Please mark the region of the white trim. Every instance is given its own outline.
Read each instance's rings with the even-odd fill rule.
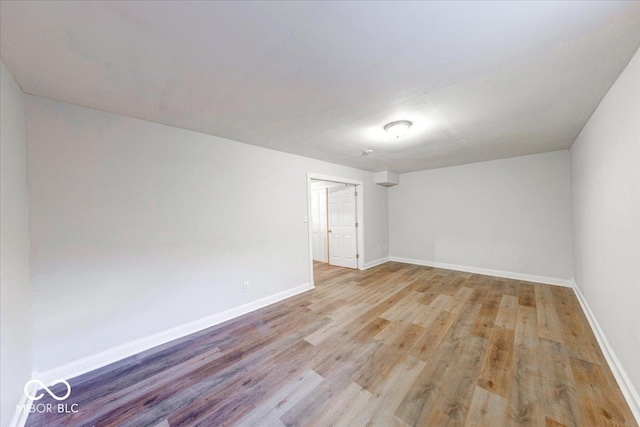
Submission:
[[[21,398],[17,404],[15,411],[9,426],[14,427],[24,427],[26,423],[29,414],[29,410],[24,410],[24,407],[32,405],[33,399],[29,398],[23,391]],[[31,383],[29,387],[29,395],[34,396],[37,391],[37,387],[35,383]],[[21,406],[23,409],[20,410]]]
[[[584,296],[576,284],[574,291],[581,306],[589,322],[607,362],[634,416],[637,423],[640,424],[640,397],[614,352]]]
[[[385,257],[377,260],[372,261],[364,264],[363,268],[361,269],[366,270],[374,267],[385,263],[389,261],[389,257]]]
[[[146,337],[116,347],[94,355],[86,357],[59,367],[34,374],[34,377],[47,384],[59,379],[70,379],[99,368],[174,340],[230,320],[250,312],[315,288],[311,282],[301,285],[222,312]]]
[[[388,258],[392,261],[425,266],[453,270],[473,273],[492,276],[526,281],[568,287],[574,287],[574,281],[570,279],[564,279],[542,276],[511,272],[474,267],[452,264],[406,258],[391,256]]]
[[[314,173],[308,172],[306,177],[307,183],[307,212],[308,234],[309,256],[309,282],[314,283],[313,270],[313,233],[311,219],[312,210],[311,203],[311,180],[317,180],[335,182],[355,185],[358,195],[356,198],[357,220],[358,224],[357,237],[357,242],[358,252],[357,267],[360,271],[365,269],[364,264],[365,255],[364,244],[365,225],[364,220],[364,181]]]
[[[357,185],[363,185],[363,181],[359,180],[340,177],[328,175],[313,173],[307,173],[307,178],[311,180],[311,179],[315,180],[335,182],[339,183],[343,183]]]

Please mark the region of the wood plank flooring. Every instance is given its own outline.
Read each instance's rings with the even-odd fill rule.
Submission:
[[[364,272],[315,264],[316,289],[190,336],[159,347],[72,380],[72,393],[66,404],[78,403],[78,414],[33,413],[26,422],[32,426],[278,426],[637,426],[609,369],[572,289],[390,262]],[[40,403],[58,403],[46,397]]]

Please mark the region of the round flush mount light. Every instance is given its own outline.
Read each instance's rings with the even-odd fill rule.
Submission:
[[[389,123],[384,126],[384,130],[396,138],[403,136],[409,129],[412,125],[412,122],[405,120],[399,120],[401,121],[396,121]]]
[[[373,150],[371,149],[367,149],[363,151],[363,155],[369,155],[373,153]]]

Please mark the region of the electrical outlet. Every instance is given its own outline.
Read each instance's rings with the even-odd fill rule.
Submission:
[[[249,290],[249,282],[247,281],[246,280],[243,284],[243,292],[248,292]]]

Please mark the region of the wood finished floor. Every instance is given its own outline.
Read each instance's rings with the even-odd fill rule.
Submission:
[[[77,415],[31,414],[26,425],[77,426],[91,425],[152,426],[376,426],[636,426],[572,289],[390,262],[363,272],[317,264],[315,268],[316,289],[72,380],[72,393],[66,404],[78,403]],[[40,403],[58,403],[44,398]]]

